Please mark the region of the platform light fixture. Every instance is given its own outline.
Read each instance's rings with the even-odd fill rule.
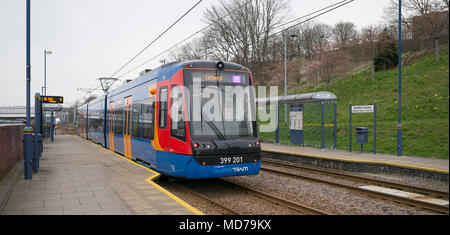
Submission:
[[[287,90],[287,41],[288,37],[287,36],[287,32],[286,35],[284,39],[284,59],[284,72],[285,70],[284,78],[285,96],[287,96],[288,95]],[[287,123],[288,122],[287,117],[287,104],[285,104],[285,123]],[[298,35],[294,34],[291,34],[290,37],[293,38],[298,38]]]
[[[46,81],[46,61],[47,55],[52,55],[53,53],[52,51],[48,50],[44,50],[44,81],[43,94],[44,96],[48,95],[46,93],[47,88]]]

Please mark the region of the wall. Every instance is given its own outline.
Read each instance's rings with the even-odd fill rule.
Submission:
[[[20,124],[0,124],[0,180],[5,176],[18,161],[23,159],[23,130],[25,126]]]

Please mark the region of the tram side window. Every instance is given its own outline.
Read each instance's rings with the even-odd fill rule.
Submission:
[[[141,108],[141,104],[139,103],[134,103],[132,106],[132,136],[135,137],[140,138],[141,136],[141,127],[140,122]]]
[[[125,126],[124,131],[126,135],[131,135],[131,111],[129,106],[126,106],[124,110],[124,122]]]
[[[106,113],[107,125],[105,126],[106,132],[111,132],[111,118],[112,120],[111,110],[107,110]]]
[[[152,100],[147,100],[142,106],[143,114],[142,112],[143,134],[143,138],[146,139],[153,139],[154,135],[154,124],[153,126],[154,120],[154,101]]]
[[[172,87],[171,96],[171,123],[172,121],[171,128],[171,136],[184,141],[186,140],[186,130],[183,105],[183,102],[181,90],[179,86],[174,86]]]
[[[124,111],[123,107],[121,108],[116,109],[115,115],[116,119],[115,124],[115,134],[123,135],[123,125],[124,115]]]
[[[114,109],[110,109],[107,114],[107,118],[108,122],[107,124],[108,130],[108,132],[114,132],[115,128],[114,130],[115,113],[115,110]]]
[[[119,115],[119,111],[120,110],[116,109],[114,111],[114,133],[117,134],[118,132],[118,126],[119,120],[117,119],[119,119],[118,115],[119,117],[118,113]]]
[[[167,127],[167,119],[168,101],[168,88],[166,87],[164,87],[160,89],[159,106],[159,128],[164,129]]]
[[[102,110],[100,111],[99,124],[99,129],[100,131],[104,131],[104,119],[105,121],[104,116],[104,110]]]

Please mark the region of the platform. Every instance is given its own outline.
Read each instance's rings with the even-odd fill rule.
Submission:
[[[77,215],[81,214],[98,215],[184,215],[203,214],[152,181],[159,176],[157,172],[151,170],[110,151],[76,136],[64,135],[66,136],[57,135],[53,143],[48,142],[44,143],[44,152],[41,158],[39,172],[33,175],[33,180],[24,181],[23,172],[12,190],[2,214],[7,215],[28,215],[32,214],[43,215]]]
[[[274,144],[262,143],[263,157],[272,157],[299,162],[304,164],[330,168],[360,172],[380,172],[404,174],[415,176],[420,176],[428,178],[436,178],[444,181],[448,181],[449,171],[449,160],[443,159],[428,158],[422,157],[405,156],[399,157],[394,155],[353,152],[342,150],[323,150],[315,148]]]

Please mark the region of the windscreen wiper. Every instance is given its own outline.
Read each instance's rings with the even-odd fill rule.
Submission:
[[[205,116],[208,116],[204,114],[202,109],[203,120],[207,121],[206,122],[219,138],[219,139],[224,140],[226,140],[225,136],[222,133],[218,128],[213,121],[209,120],[206,119]]]

